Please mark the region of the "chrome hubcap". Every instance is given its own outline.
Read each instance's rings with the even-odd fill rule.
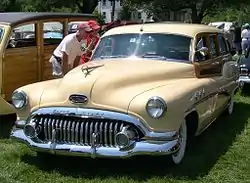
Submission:
[[[186,122],[182,124],[179,131],[179,142],[180,148],[178,152],[176,154],[172,155],[173,162],[176,164],[182,163],[181,162],[184,157],[186,148],[187,138],[187,131]]]

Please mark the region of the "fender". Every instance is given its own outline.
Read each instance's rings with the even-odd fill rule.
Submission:
[[[15,113],[15,108],[10,104],[6,101],[0,96],[0,115],[4,115],[13,114]]]

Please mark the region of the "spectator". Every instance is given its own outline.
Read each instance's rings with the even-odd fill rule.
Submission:
[[[61,77],[67,73],[70,70],[76,66],[79,65],[80,59],[81,53],[82,55],[81,45],[85,44],[86,46],[87,42],[87,37],[92,30],[88,24],[86,23],[82,23],[78,25],[76,33],[69,34],[66,36],[64,38],[57,48],[54,51],[49,61],[52,65],[53,73],[51,74],[55,77]]]
[[[242,41],[242,48],[243,52],[245,52],[248,46],[249,48],[250,44],[250,25],[247,23],[246,23],[243,28],[241,35]]]
[[[241,52],[241,41],[242,43],[241,36],[241,29],[239,25],[238,26],[238,22],[234,22],[232,28],[229,29],[232,31],[233,35],[233,44],[236,50],[236,54],[240,54]]]
[[[90,20],[89,19],[88,24],[91,28],[92,30],[91,34],[88,35],[87,40],[87,44],[86,48],[83,48],[84,52],[85,51],[83,55],[82,56],[81,60],[81,64],[83,64],[89,61],[90,58],[92,54],[93,49],[94,49],[98,42],[100,38],[99,33],[101,27],[98,24],[95,20]]]

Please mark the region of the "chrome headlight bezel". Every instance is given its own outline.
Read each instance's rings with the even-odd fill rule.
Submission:
[[[147,101],[146,107],[146,111],[149,116],[154,119],[158,119],[162,117],[163,117],[167,110],[167,105],[166,101],[163,98],[156,96],[152,97]]]
[[[28,103],[28,97],[26,93],[24,91],[20,90],[17,90],[13,92],[12,97],[12,104],[15,108],[20,110],[26,107]],[[18,104],[19,102],[19,106]]]

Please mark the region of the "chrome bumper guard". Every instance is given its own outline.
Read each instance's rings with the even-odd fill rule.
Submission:
[[[178,152],[179,148],[179,143],[178,134],[176,131],[164,132],[158,132],[150,131],[144,124],[141,120],[133,116],[126,114],[116,112],[99,110],[95,109],[90,109],[58,107],[50,107],[48,108],[43,108],[39,109],[31,114],[30,118],[26,121],[16,121],[16,127],[12,130],[11,134],[11,138],[27,145],[34,151],[44,152],[61,155],[72,156],[89,156],[93,158],[95,157],[118,158],[125,158],[134,156],[139,155],[169,155]],[[83,118],[94,117],[112,119],[117,119],[122,120],[135,125],[144,133],[144,137],[138,140],[133,142],[130,146],[126,148],[114,147],[107,147],[99,145],[95,145],[87,146],[79,144],[61,143],[56,143],[56,141],[52,141],[46,142],[42,141],[36,137],[32,138],[25,135],[23,128],[26,123],[28,124],[33,115],[38,115],[36,114],[65,115],[71,115]]]

